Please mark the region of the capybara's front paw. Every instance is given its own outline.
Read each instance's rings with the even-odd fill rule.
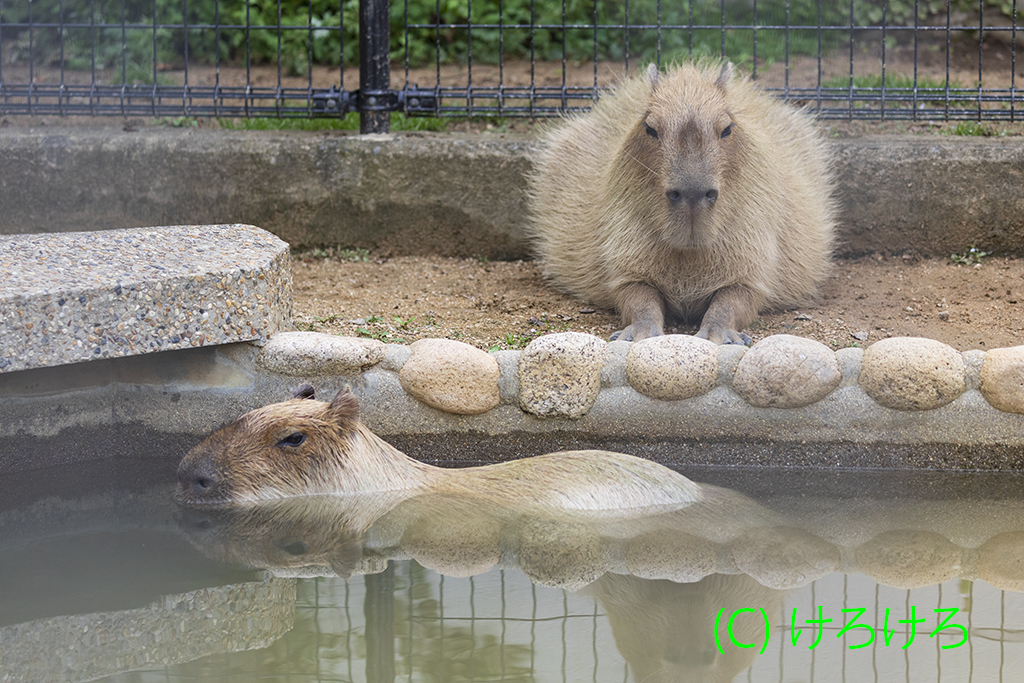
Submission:
[[[661,336],[663,333],[661,327],[655,324],[646,324],[637,322],[632,324],[621,330],[615,332],[610,336],[610,341],[639,341],[650,337]]]
[[[694,335],[699,338],[706,339],[717,344],[732,344],[748,346],[752,345],[752,338],[745,334],[736,330],[723,327],[703,327]]]

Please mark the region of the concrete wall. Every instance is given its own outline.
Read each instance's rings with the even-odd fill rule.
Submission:
[[[392,254],[430,254],[516,258],[529,255],[522,231],[526,220],[525,177],[539,143],[526,137],[405,133],[393,136],[359,136],[330,133],[142,129],[134,132],[90,128],[44,129],[9,128],[0,133],[0,234],[71,231],[181,224],[245,223],[262,226],[297,248],[320,245],[373,248]],[[833,140],[842,210],[840,254],[914,249],[925,255],[947,255],[972,245],[1000,252],[1024,254],[1024,138],[986,139],[938,136],[890,137]]]

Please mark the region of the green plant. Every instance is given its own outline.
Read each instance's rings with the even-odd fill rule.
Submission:
[[[318,325],[319,326],[333,323],[339,320],[339,316],[335,314],[330,316],[315,318],[308,321],[297,321],[294,326],[300,331],[315,331]]]
[[[394,318],[394,323],[399,329],[408,330],[411,323],[415,322],[416,316],[404,319],[399,316],[395,315]]]
[[[941,131],[945,134],[963,136],[990,136],[996,133],[991,129],[982,123],[975,121],[958,121],[955,125],[948,129]]]
[[[347,248],[337,251],[336,255],[339,260],[354,262],[370,262],[370,253],[367,249],[357,248]]]
[[[360,130],[359,113],[353,112],[339,118],[266,118],[220,119],[219,124],[222,128],[233,130],[302,130],[311,131],[334,130]],[[447,120],[427,117],[409,117],[399,112],[391,112],[391,131],[443,131],[447,129]]]
[[[972,246],[960,254],[951,254],[950,261],[952,264],[963,265],[972,265],[981,264],[983,258],[991,254],[991,252],[987,252]]]
[[[155,123],[165,126],[179,128],[198,127],[199,123],[197,119],[193,117],[181,116],[176,117],[162,117],[155,120]]]
[[[339,249],[335,247],[315,247],[306,251],[298,252],[292,256],[296,259],[309,259],[313,258],[317,259],[336,258],[341,261],[358,262],[370,262],[370,253],[367,249],[357,248],[347,248]]]
[[[852,87],[859,90],[870,89],[881,91],[883,84],[887,91],[895,91],[889,94],[911,94],[916,88],[919,102],[926,102],[934,106],[940,106],[945,104],[946,81],[928,76],[918,76],[916,83],[912,75],[888,72],[883,80],[881,74],[872,74],[851,76],[836,76],[821,81],[824,88],[845,89]],[[950,99],[949,107],[962,107],[971,106],[971,102]],[[959,81],[950,81],[950,93],[965,89]],[[906,102],[907,107],[912,102]]]
[[[628,45],[630,59],[638,62],[665,61],[723,52],[736,63],[752,60],[755,26],[758,59],[765,62],[780,60],[786,54],[813,54],[836,47],[842,38],[842,30],[819,30],[816,26],[878,25],[909,26],[946,11],[946,0],[853,0],[851,5],[806,0],[766,3],[695,0],[673,3],[652,0],[512,0],[437,0],[389,3],[391,58],[414,65],[466,62],[470,51],[476,63],[496,63],[501,57],[579,61],[624,59]],[[358,63],[358,0],[187,0],[90,0],[84,3],[67,0],[10,1],[0,3],[5,58],[12,62],[63,63],[68,69],[110,69],[114,78],[133,83],[160,82],[157,73],[163,65],[222,62],[279,64],[287,75],[306,75],[309,63],[334,66]],[[1020,0],[987,0],[985,10],[1024,16]],[[951,0],[953,10],[977,11],[977,0]],[[719,28],[724,24],[751,28]]]
[[[507,333],[495,344],[490,347],[488,351],[507,350],[519,350],[524,348],[534,339],[539,335],[535,332],[522,334],[514,333]]]

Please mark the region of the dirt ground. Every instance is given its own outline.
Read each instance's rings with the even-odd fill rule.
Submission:
[[[580,331],[606,338],[620,326],[616,314],[554,291],[543,280],[538,262],[490,262],[471,259],[412,257],[377,258],[363,252],[325,257],[311,253],[297,255],[293,263],[296,323],[299,329],[374,338],[390,343],[409,343],[422,338],[454,338],[484,349],[521,349],[535,337],[549,332]],[[797,310],[764,314],[747,332],[756,341],[772,334],[791,334],[818,340],[834,349],[867,345],[890,336],[918,336],[936,339],[963,351],[1021,345],[1024,332],[1024,260],[995,256],[982,256],[979,263],[955,263],[948,259],[919,259],[911,255],[877,255],[837,262],[819,300]],[[670,327],[667,332],[694,333],[697,326]]]

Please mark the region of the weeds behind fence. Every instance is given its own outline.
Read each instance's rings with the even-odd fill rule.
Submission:
[[[439,0],[392,2],[373,0],[0,0],[0,114],[339,118],[350,112],[370,113],[386,126],[387,111],[403,111],[412,116],[547,116],[588,104],[618,77],[652,61],[662,64],[704,55],[727,57],[782,97],[813,105],[824,117],[858,119],[1019,120],[1018,47],[1024,46],[1019,0],[853,0],[837,3],[814,0]],[[352,71],[373,61],[376,71],[355,75]]]

